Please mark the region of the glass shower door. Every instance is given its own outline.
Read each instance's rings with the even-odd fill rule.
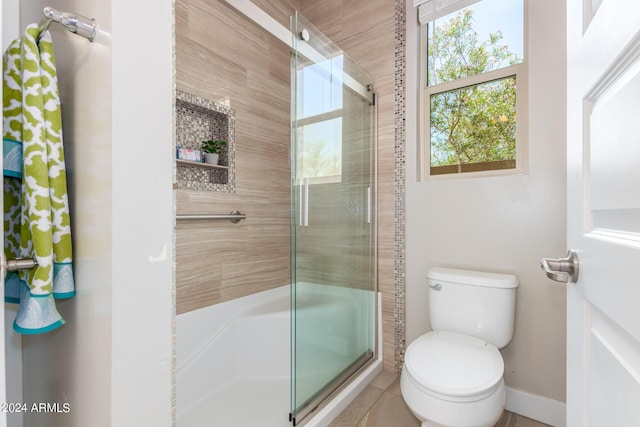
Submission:
[[[371,81],[363,72],[358,71],[350,59],[298,14],[292,23],[294,49],[292,55],[292,178],[292,249],[291,253],[292,313],[291,413],[294,426],[373,357],[375,345],[375,155],[373,95],[367,85]]]

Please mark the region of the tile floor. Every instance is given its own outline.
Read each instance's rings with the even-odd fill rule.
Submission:
[[[401,395],[400,388],[399,375],[383,371],[361,393],[328,427],[420,427],[420,422],[415,418],[406,405]],[[547,425],[506,411],[496,425],[496,427],[548,427]]]

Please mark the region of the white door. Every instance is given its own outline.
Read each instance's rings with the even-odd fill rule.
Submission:
[[[567,86],[568,246],[578,254],[580,263],[578,283],[568,284],[567,341],[567,423],[568,427],[587,426],[640,426],[640,0],[567,0]]]

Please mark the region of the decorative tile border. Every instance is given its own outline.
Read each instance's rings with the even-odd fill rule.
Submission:
[[[405,130],[406,103],[405,94],[406,89],[405,82],[406,60],[406,9],[405,0],[396,0],[395,15],[395,101],[394,105],[395,127],[395,208],[394,217],[395,221],[394,238],[394,324],[395,354],[394,367],[396,373],[401,373],[406,345],[406,328],[405,295],[406,284],[405,261],[405,144],[406,135]]]
[[[176,374],[177,360],[176,355],[177,347],[176,318],[177,320],[176,309],[176,302],[177,298],[176,291],[176,242],[175,223],[172,238],[171,252],[173,265],[172,270],[172,302],[171,333],[172,339],[171,344],[172,348],[171,355],[171,369],[172,373],[171,378],[171,406],[172,426],[176,426],[177,412],[177,391]],[[175,2],[172,2],[172,30],[172,74],[173,106],[176,102],[176,33]],[[172,119],[172,125],[173,149],[175,152],[176,130],[176,112],[174,107]],[[177,166],[175,162],[172,170],[173,188],[176,189],[176,178]],[[174,218],[177,209],[175,191],[173,191],[173,214]]]
[[[176,146],[189,149],[200,149],[200,142],[213,138],[227,141],[226,149],[220,153],[220,164],[229,167],[225,169],[215,169],[179,164],[176,169],[176,189],[210,191],[223,191],[235,193],[235,110],[228,106],[181,91],[177,89],[175,106],[176,116]]]

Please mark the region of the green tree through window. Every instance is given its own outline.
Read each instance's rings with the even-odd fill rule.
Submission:
[[[450,173],[490,169],[504,169],[515,168],[516,146],[516,75],[509,75],[444,91],[433,90],[429,95],[430,164],[431,174]],[[429,35],[427,53],[427,83],[431,87],[444,83],[471,77],[520,63],[522,59],[503,42],[503,34],[499,31],[490,34],[487,40],[482,41],[474,27],[473,10],[464,9],[451,18],[441,23],[437,23]],[[464,165],[476,165],[465,170]]]

